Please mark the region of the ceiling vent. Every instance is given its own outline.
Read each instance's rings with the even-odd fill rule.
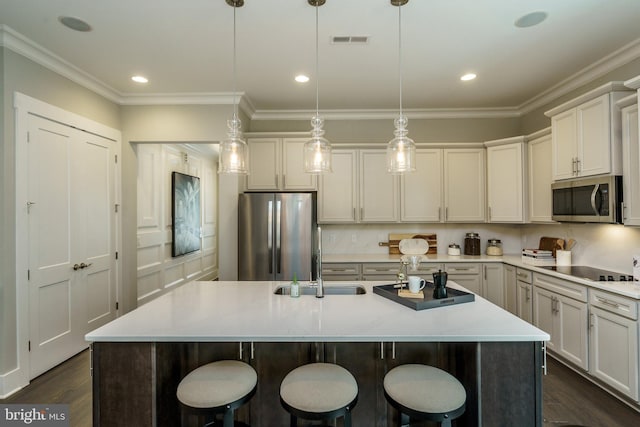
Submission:
[[[369,36],[333,36],[331,40],[333,44],[367,44],[369,41]]]

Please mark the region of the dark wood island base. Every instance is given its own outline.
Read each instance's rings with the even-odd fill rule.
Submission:
[[[176,395],[177,384],[188,372],[205,363],[223,359],[239,359],[251,364],[258,372],[258,389],[251,401],[237,412],[237,418],[254,427],[288,426],[288,413],[280,406],[279,395],[280,383],[288,372],[303,364],[319,361],[337,363],[354,374],[359,386],[358,402],[352,413],[354,426],[373,427],[392,426],[396,411],[385,401],[382,383],[385,373],[399,364],[414,363],[428,364],[445,370],[458,378],[465,387],[467,394],[466,412],[452,424],[459,426],[542,426],[542,379],[544,358],[541,342],[465,342],[461,343],[411,342],[212,342],[187,343],[169,342],[93,342],[92,347],[93,398],[93,427],[130,426],[194,426],[203,420],[182,417]]]

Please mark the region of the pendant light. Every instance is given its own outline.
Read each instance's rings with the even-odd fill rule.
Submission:
[[[316,19],[316,31],[315,35],[316,45],[316,111],[310,122],[313,128],[311,132],[312,138],[304,144],[303,152],[304,164],[304,169],[306,173],[320,174],[332,172],[331,163],[331,146],[328,140],[323,137],[324,133],[323,127],[324,121],[319,114],[319,102],[318,49],[318,7],[325,4],[325,0],[308,0],[308,4],[315,7]]]
[[[399,110],[399,117],[394,120],[395,128],[394,135],[396,136],[387,144],[387,160],[388,172],[395,174],[401,174],[415,171],[415,160],[416,150],[414,141],[407,136],[408,132],[407,128],[408,120],[403,114],[402,107],[402,17],[401,12],[402,6],[406,4],[409,0],[391,0],[391,4],[398,7],[398,29],[399,34],[398,41],[398,48],[399,90],[400,95]]]
[[[226,0],[227,4],[233,7],[233,101],[234,109],[232,119],[227,121],[228,132],[227,133],[227,138],[222,141],[219,148],[219,165],[218,172],[228,174],[244,174],[248,173],[248,145],[242,138],[241,121],[238,116],[238,103],[236,100],[236,8],[244,6],[244,0]]]

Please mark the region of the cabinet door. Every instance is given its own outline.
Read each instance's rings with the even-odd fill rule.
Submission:
[[[552,123],[552,170],[554,180],[559,180],[571,178],[575,176],[575,163],[577,152],[577,118],[575,108],[552,117],[551,121]]]
[[[640,225],[640,148],[638,113],[638,104],[624,108],[622,111],[622,123],[623,175],[624,183],[623,187],[624,195],[624,200],[623,221],[625,225],[631,225],[636,226]]]
[[[558,347],[558,332],[555,328],[556,307],[556,303],[555,294],[545,289],[537,287],[533,287],[533,324],[540,329],[546,332],[550,335],[550,339],[547,343],[547,349],[557,351]]]
[[[533,324],[533,320],[534,318],[533,313],[532,286],[528,283],[517,280],[517,291],[516,295],[517,301],[517,315],[522,319],[528,322]]]
[[[249,173],[247,176],[247,190],[266,190],[275,191],[279,189],[280,173],[280,140],[277,138],[259,138],[255,139],[250,139],[247,141],[249,149]]]
[[[525,175],[524,150],[523,143],[519,142],[505,145],[487,147],[487,184],[488,206],[488,222],[524,222],[526,213],[525,206]]]
[[[391,174],[386,171],[386,150],[360,150],[360,181],[360,222],[397,222],[398,218],[398,190],[397,177]]]
[[[485,149],[444,149],[444,184],[445,218],[446,222],[485,222]]]
[[[483,296],[492,303],[502,308],[505,308],[505,288],[503,267],[502,263],[488,263],[483,265]]]
[[[579,301],[560,295],[556,296],[556,314],[553,321],[559,323],[554,327],[558,334],[558,338],[556,341],[556,351],[564,358],[586,371],[588,368],[588,343],[587,318],[588,312],[586,303]]]
[[[552,194],[551,190],[552,174],[552,164],[550,161],[552,158],[552,149],[551,136],[547,135],[530,141],[528,148],[529,152],[528,161],[529,166],[528,170],[529,182],[529,222],[552,222]]]
[[[416,154],[416,172],[402,175],[401,180],[401,221],[406,222],[440,222],[442,218],[442,149],[417,149]]]
[[[504,275],[505,297],[505,301],[504,308],[512,314],[517,315],[517,284],[516,267],[509,265],[504,265]]]
[[[480,275],[448,274],[448,280],[453,281],[462,286],[474,294],[482,296],[482,292],[481,279]]]
[[[316,175],[304,172],[303,147],[307,140],[302,138],[296,139],[290,138],[282,140],[282,158],[283,162],[282,175],[282,189],[289,191],[312,191],[317,189],[316,180]]]
[[[351,223],[356,222],[357,186],[356,188],[357,172],[357,152],[353,150],[334,149],[332,153],[332,165],[333,173],[321,175],[318,197],[318,223]]]
[[[592,306],[590,317],[590,336],[589,373],[609,385],[637,401],[638,397],[638,326],[637,322],[601,309]]]
[[[588,176],[609,173],[611,172],[611,151],[610,146],[611,142],[610,133],[610,107],[609,94],[605,94],[595,99],[585,103],[577,107],[578,127],[578,168],[579,176]]]

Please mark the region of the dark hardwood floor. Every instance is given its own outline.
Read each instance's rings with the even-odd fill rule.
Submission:
[[[640,414],[552,358],[548,358],[548,375],[543,378],[543,410],[544,426],[626,427],[633,426],[640,426]],[[64,403],[69,404],[71,427],[91,427],[91,403],[90,352],[86,350],[37,378],[32,381],[30,385],[0,403]]]

